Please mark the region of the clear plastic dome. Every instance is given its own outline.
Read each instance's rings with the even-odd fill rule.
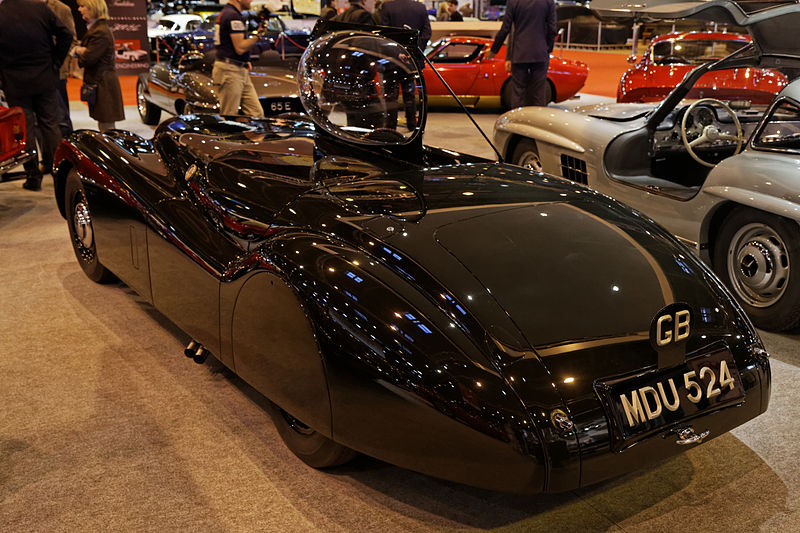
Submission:
[[[407,49],[397,42],[375,34],[353,31],[340,31],[323,36],[311,43],[301,58],[298,69],[298,79],[301,100],[308,114],[319,127],[335,136],[357,143],[377,145],[396,145],[410,143],[421,129],[424,113],[424,101],[422,75]]]

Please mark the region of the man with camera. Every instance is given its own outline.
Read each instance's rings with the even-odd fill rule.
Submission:
[[[220,113],[224,115],[238,115],[240,107],[245,115],[262,118],[264,114],[255,89],[250,78],[250,51],[258,45],[259,35],[247,37],[247,23],[241,11],[251,8],[251,0],[230,0],[220,12],[215,27],[215,35],[216,57],[212,72],[212,79],[220,104]]]

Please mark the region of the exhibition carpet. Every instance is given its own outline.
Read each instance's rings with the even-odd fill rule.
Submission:
[[[560,58],[583,61],[589,66],[590,71],[585,85],[580,92],[600,96],[616,97],[617,85],[621,76],[629,66],[626,61],[627,53],[621,53],[569,50],[556,50],[554,56]],[[123,97],[124,105],[136,105],[136,88],[137,76],[119,76]],[[68,94],[71,101],[79,101],[80,86],[82,81],[71,77],[68,81]]]

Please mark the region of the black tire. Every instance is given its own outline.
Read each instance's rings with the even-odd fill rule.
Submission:
[[[150,102],[145,97],[145,87],[140,78],[137,82],[136,92],[137,96],[137,108],[141,119],[144,124],[151,125],[157,125],[159,122],[161,114],[161,109]]]
[[[101,264],[98,258],[94,238],[94,233],[89,206],[83,186],[74,168],[69,173],[65,181],[64,210],[66,217],[72,246],[79,264],[88,278],[98,283],[108,283],[116,280],[115,276]]]
[[[335,442],[307,426],[282,409],[273,404],[270,411],[271,416],[280,436],[291,452],[308,465],[314,468],[325,468],[338,466],[347,463],[359,454],[355,451]]]
[[[518,165],[537,172],[544,172],[539,155],[538,149],[536,143],[530,139],[524,138],[519,140],[514,149],[511,159],[512,164]]]
[[[752,209],[740,208],[731,212],[725,219],[715,242],[713,260],[714,270],[731,291],[756,326],[763,329],[777,331],[795,328],[800,324],[800,245],[797,223],[779,216]],[[796,272],[791,275],[792,266]]]
[[[545,96],[545,101],[547,106],[550,103],[555,101],[555,94],[554,87],[551,81],[548,78],[546,81]]]

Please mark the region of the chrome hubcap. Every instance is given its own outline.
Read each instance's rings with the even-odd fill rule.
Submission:
[[[528,151],[523,153],[520,159],[519,164],[521,166],[536,172],[543,172],[543,168],[538,154],[534,152]]]
[[[750,224],[741,228],[733,237],[728,253],[727,269],[734,291],[748,304],[754,307],[767,307],[777,302],[785,291],[789,279],[790,271],[789,258],[785,244],[778,233],[768,226],[761,224]]]
[[[91,218],[88,207],[84,201],[80,201],[75,205],[73,221],[74,219],[74,228],[76,239],[83,248],[90,249],[93,244],[93,230],[91,220]]]

